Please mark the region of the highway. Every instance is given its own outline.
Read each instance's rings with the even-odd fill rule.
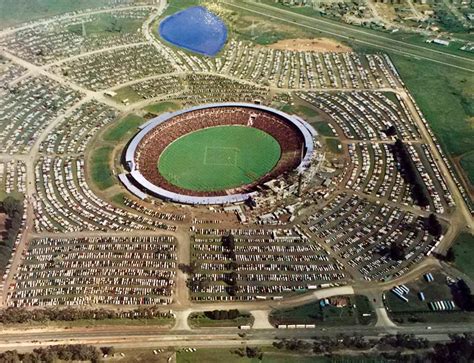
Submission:
[[[328,36],[334,36],[338,38],[358,43],[364,46],[373,47],[385,51],[392,52],[411,57],[417,59],[421,59],[470,72],[474,72],[474,57],[468,55],[462,56],[427,47],[409,43],[391,38],[388,34],[378,33],[374,31],[365,30],[362,28],[334,21],[320,17],[311,17],[295,13],[291,11],[260,3],[243,1],[238,2],[223,0],[222,3],[231,8],[243,10],[268,19],[274,22],[275,20],[321,33]]]

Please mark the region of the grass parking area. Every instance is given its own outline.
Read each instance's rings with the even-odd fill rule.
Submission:
[[[332,305],[321,306],[320,302],[316,301],[311,303],[295,307],[285,309],[273,310],[270,315],[270,322],[274,325],[305,324],[316,324],[320,326],[364,325],[368,325],[375,322],[376,318],[373,308],[367,297],[360,295],[353,296],[333,297],[334,299],[341,298],[347,300],[347,305],[340,307]]]
[[[121,141],[125,138],[125,136],[131,135],[136,132],[138,127],[146,121],[143,118],[133,114],[131,114],[126,116],[120,120],[116,123],[104,133],[103,138],[106,141],[116,142]]]
[[[428,282],[422,277],[406,285],[410,290],[408,294],[404,295],[409,301],[405,302],[390,291],[386,291],[385,296],[385,304],[391,318],[397,323],[434,323],[457,322],[474,322],[473,314],[460,310],[457,306],[455,310],[447,311],[432,311],[429,307],[429,302],[437,301],[454,300],[451,289],[446,280],[446,276],[441,273],[433,273],[434,281]],[[418,295],[419,292],[423,292],[426,301],[422,301]]]
[[[91,177],[93,181],[100,190],[104,190],[110,187],[114,184],[115,180],[112,172],[110,166],[111,159],[112,157],[113,147],[109,146],[105,146],[96,149],[92,151],[91,157],[90,168]]]
[[[456,239],[453,245],[454,252],[455,256],[455,260],[454,264],[456,268],[468,275],[470,278],[474,279],[474,236],[466,232],[462,232]]]
[[[239,314],[236,318],[219,320],[213,319],[211,312],[204,312],[194,313],[189,316],[188,320],[191,326],[195,328],[210,327],[237,327],[245,325],[252,325],[254,321],[253,317],[250,313],[244,312],[239,311]]]

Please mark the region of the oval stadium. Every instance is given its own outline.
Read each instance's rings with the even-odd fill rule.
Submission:
[[[125,182],[130,183],[129,189],[135,189],[138,195],[148,194],[162,199],[185,204],[226,204],[245,201],[254,194],[261,184],[296,169],[303,172],[313,153],[313,139],[315,132],[310,125],[298,117],[261,105],[241,103],[221,103],[204,105],[161,115],[147,122],[129,143],[125,153],[126,166],[131,171]]]

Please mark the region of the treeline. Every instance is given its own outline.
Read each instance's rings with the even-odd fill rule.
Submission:
[[[73,361],[89,361],[92,363],[100,362],[102,354],[100,350],[94,346],[84,345],[57,345],[44,348],[38,348],[33,350],[33,352],[20,354],[16,350],[0,353],[0,362],[11,363],[53,363],[59,360],[68,362]]]
[[[420,362],[435,363],[458,362],[474,362],[474,339],[471,333],[459,334],[450,335],[450,341],[446,343],[431,344],[427,339],[417,337],[412,334],[406,334],[388,335],[384,336],[379,339],[371,340],[365,339],[361,334],[347,335],[342,334],[332,337],[329,336],[317,337],[311,341],[294,339],[283,339],[273,343],[273,346],[279,349],[322,355],[323,354],[328,357],[339,357],[344,358],[339,352],[350,350],[354,352],[359,351],[359,355],[371,359],[386,359],[397,362]]]
[[[236,271],[238,266],[236,258],[235,247],[235,240],[233,234],[229,234],[222,237],[222,244],[225,249],[224,254],[230,261],[228,265],[228,270],[231,272],[226,273],[223,281],[227,284],[226,288],[226,292],[231,296],[235,296],[238,292],[237,281],[238,276]]]
[[[23,202],[11,196],[7,196],[0,204],[0,213],[5,213],[7,217],[5,225],[6,232],[0,236],[0,272],[3,274],[9,261],[14,244],[22,224],[23,210]]]
[[[235,319],[239,317],[247,317],[250,315],[248,314],[242,314],[239,310],[235,309],[230,309],[232,310],[221,310],[205,311],[204,314],[207,318],[214,320],[231,320]]]
[[[468,284],[462,279],[461,279],[451,286],[454,299],[456,303],[462,310],[467,311],[474,311],[474,296]]]
[[[395,158],[398,162],[400,167],[400,171],[405,181],[411,185],[411,189],[410,190],[412,198],[416,204],[422,207],[425,207],[429,205],[429,197],[425,186],[412,159],[408,150],[403,142],[398,138],[391,148]]]
[[[5,324],[18,324],[30,322],[65,321],[73,321],[87,319],[97,320],[114,319],[148,319],[172,317],[171,313],[161,311],[162,307],[154,306],[149,306],[145,307],[139,307],[133,310],[127,311],[119,311],[104,309],[81,309],[69,307],[65,308],[50,307],[28,310],[24,308],[16,307],[11,307],[0,310],[0,323]]]

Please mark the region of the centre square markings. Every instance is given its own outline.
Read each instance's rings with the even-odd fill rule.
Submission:
[[[239,152],[240,154],[240,149],[233,147],[214,147],[206,146],[204,156],[204,165],[208,165],[213,166],[211,165],[232,166],[237,166],[237,159]]]

